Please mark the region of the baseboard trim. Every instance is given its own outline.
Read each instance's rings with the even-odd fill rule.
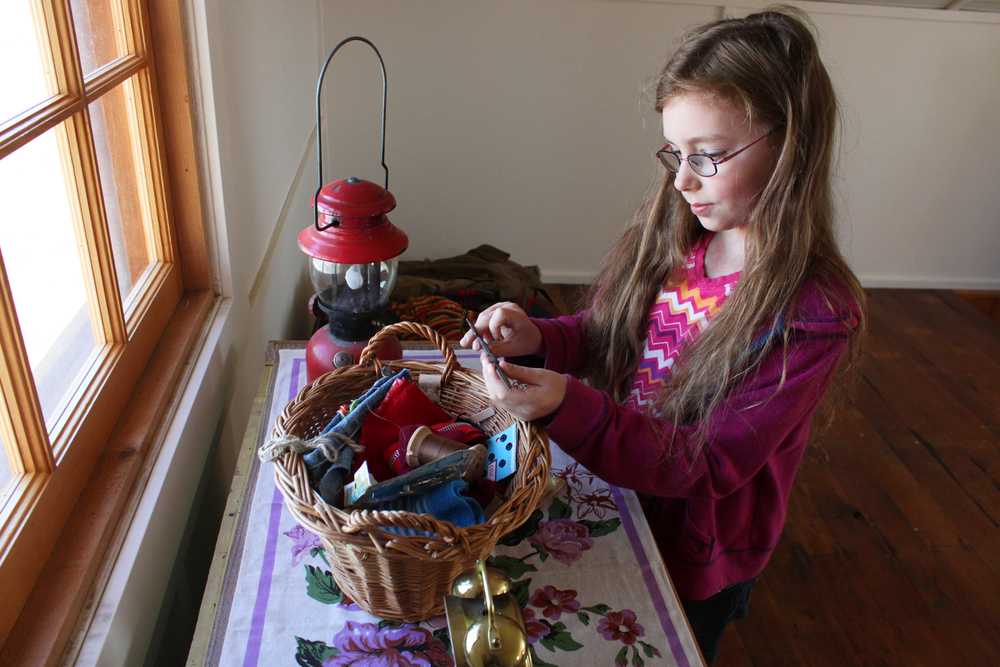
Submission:
[[[964,277],[959,278],[943,277],[867,275],[863,274],[859,278],[864,288],[938,289],[986,291],[993,291],[1000,290],[1000,278]]]
[[[935,289],[983,291],[1000,291],[1000,278],[964,277],[902,276],[861,274],[859,278],[864,288]],[[542,282],[549,284],[590,284],[596,277],[597,271],[579,271],[541,268]]]
[[[578,271],[552,270],[541,268],[541,274],[542,282],[548,284],[591,284],[597,275],[596,271]]]

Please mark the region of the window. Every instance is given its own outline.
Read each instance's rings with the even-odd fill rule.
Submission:
[[[179,160],[193,160],[193,141],[186,103],[186,81],[179,9],[143,0],[17,0],[0,6],[0,274],[0,464],[0,588],[6,597],[0,609],[0,644],[7,639],[66,523],[70,520],[117,423],[150,393],[136,398],[138,383],[151,381],[146,369],[166,348],[191,350],[191,334],[201,322],[184,305],[194,300],[203,316],[210,302],[195,169],[179,169],[173,185],[168,174]],[[169,39],[176,62],[157,63],[153,55]],[[166,378],[178,378],[158,364],[153,371]],[[180,342],[164,346],[165,330]],[[161,107],[161,94],[175,101]]]

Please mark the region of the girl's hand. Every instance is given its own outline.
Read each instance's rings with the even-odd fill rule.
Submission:
[[[486,341],[492,351],[497,357],[531,355],[540,354],[542,346],[542,336],[540,330],[530,320],[525,312],[516,304],[509,302],[500,302],[492,305],[480,313],[474,324],[475,328]],[[480,345],[473,332],[467,331],[460,341],[460,346],[480,350]]]
[[[531,421],[548,415],[558,409],[564,398],[566,390],[566,376],[549,370],[521,366],[502,361],[500,363],[502,369],[510,379],[524,386],[507,389],[498,375],[495,368],[486,355],[481,353],[484,380],[491,400],[494,404],[507,410],[523,421]]]

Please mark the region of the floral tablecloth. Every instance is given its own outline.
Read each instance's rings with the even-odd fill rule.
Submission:
[[[566,492],[538,511],[520,528],[503,539],[489,562],[511,576],[522,609],[535,666],[560,665],[699,665],[703,664],[634,493],[605,484],[553,445],[553,471],[567,481]],[[332,579],[326,555],[315,536],[304,530],[286,510],[280,493],[275,486],[271,467],[254,462],[249,479],[249,494],[226,566],[221,599],[208,648],[207,665],[398,666],[441,666],[453,664],[444,616],[417,625],[386,621],[365,613],[343,594]],[[300,349],[280,349],[267,425],[272,424],[283,407],[305,382],[304,352]],[[478,369],[478,354],[460,350],[458,359],[466,366]],[[440,359],[439,351],[407,350],[407,358]]]

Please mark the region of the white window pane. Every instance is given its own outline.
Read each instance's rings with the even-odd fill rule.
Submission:
[[[56,92],[46,76],[44,63],[49,62],[43,50],[48,48],[36,28],[30,0],[4,0],[0,5],[0,79],[0,125],[46,99]]]
[[[77,385],[78,378],[97,346],[86,294],[80,257],[84,251],[74,232],[69,194],[55,127],[0,161],[0,246],[22,334],[46,424],[50,426]]]

